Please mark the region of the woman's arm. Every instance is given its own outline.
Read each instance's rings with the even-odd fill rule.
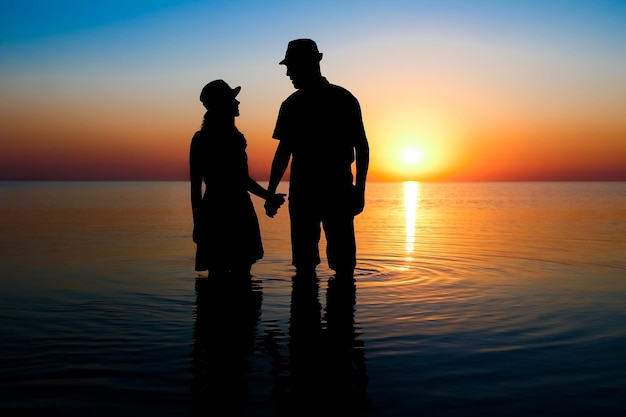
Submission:
[[[267,216],[273,217],[277,212],[280,207],[284,204],[285,200],[285,194],[279,193],[273,193],[265,189],[261,186],[252,178],[248,177],[248,183],[247,188],[249,192],[262,198],[266,200],[264,205],[266,212]]]
[[[249,176],[247,182],[246,186],[247,190],[253,194],[263,199],[267,200],[268,197],[270,197],[270,193],[253,179]]]
[[[194,242],[198,243],[198,238],[197,234],[201,220],[202,186],[202,174],[198,158],[198,146],[195,136],[191,143],[189,158],[190,190],[190,195],[194,228],[193,235]]]

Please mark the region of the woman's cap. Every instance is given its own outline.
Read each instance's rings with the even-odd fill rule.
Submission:
[[[200,97],[200,101],[203,103],[213,103],[226,101],[231,99],[237,96],[241,90],[240,86],[232,88],[224,81],[220,79],[212,81],[205,85],[201,92]]]

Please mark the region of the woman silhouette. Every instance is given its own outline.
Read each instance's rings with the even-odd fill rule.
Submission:
[[[258,219],[249,192],[266,200],[267,205],[276,210],[285,202],[284,194],[270,193],[249,176],[246,150],[247,142],[235,125],[235,117],[239,116],[239,102],[236,97],[242,87],[231,88],[224,80],[216,80],[207,84],[201,91],[200,99],[207,111],[201,128],[192,138],[189,158],[192,211],[194,224],[193,239],[197,246],[194,270],[201,271],[209,270],[209,276],[230,273],[249,277],[252,264],[263,257],[263,250]],[[203,196],[202,189],[203,181],[205,190]]]

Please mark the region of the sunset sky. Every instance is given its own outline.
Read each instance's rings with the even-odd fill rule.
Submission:
[[[535,0],[330,1],[38,0],[4,0],[0,4],[0,180],[140,180],[187,179],[189,141],[201,122],[204,110],[197,96],[206,82],[220,78],[235,86],[242,86],[238,126],[247,139],[251,175],[258,180],[266,180],[276,143],[271,137],[280,103],[294,90],[280,62],[289,40],[304,37],[315,39],[323,55],[322,72],[331,82],[348,88],[360,101],[371,150],[370,180],[472,181],[505,180],[626,180],[626,1]]]

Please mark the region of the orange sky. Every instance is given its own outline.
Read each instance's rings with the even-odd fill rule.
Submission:
[[[323,54],[322,71],[330,80],[351,90],[360,101],[371,149],[370,180],[472,181],[529,180],[626,180],[626,7],[609,3],[594,7],[585,2],[572,2],[568,7],[531,2],[523,7],[517,2],[503,2],[497,7],[469,6],[462,2],[363,2],[357,11],[352,2],[320,2],[317,8],[303,3],[290,13],[255,4],[248,9],[204,3],[177,1],[175,6],[152,9],[81,26],[65,15],[64,24],[28,34],[24,29],[4,29],[0,57],[0,180],[186,179],[189,140],[202,121],[203,109],[197,98],[201,87],[211,79],[222,78],[234,86],[241,85],[241,114],[236,123],[247,138],[251,176],[265,181],[276,144],[271,135],[280,103],[294,90],[279,63],[289,39],[306,36],[316,39]],[[16,21],[29,15],[6,9]]]

